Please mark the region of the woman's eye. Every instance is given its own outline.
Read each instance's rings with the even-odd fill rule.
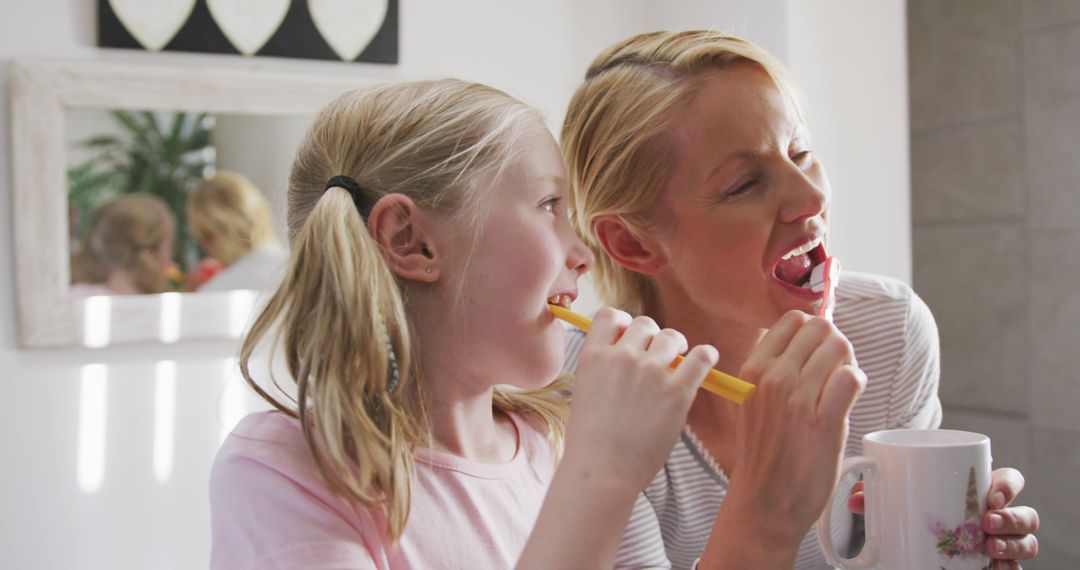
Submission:
[[[745,193],[751,190],[759,181],[756,177],[740,184],[726,194],[726,197],[731,198]]]
[[[804,164],[811,160],[812,156],[812,151],[808,149],[798,152],[791,157],[793,161],[799,164]]]

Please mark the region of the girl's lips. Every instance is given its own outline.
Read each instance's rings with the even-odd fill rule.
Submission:
[[[570,309],[571,304],[576,297],[576,292],[565,292],[550,296],[547,300],[548,304],[561,306],[566,309]]]

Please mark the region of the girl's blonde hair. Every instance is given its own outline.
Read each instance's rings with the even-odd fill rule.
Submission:
[[[216,175],[201,182],[189,196],[186,205],[187,219],[195,238],[202,243],[213,243],[213,256],[227,267],[252,250],[273,242],[273,225],[269,206],[262,194],[248,178],[233,172],[219,171]]]
[[[403,533],[408,514],[414,451],[418,445],[430,445],[430,430],[417,361],[417,337],[410,327],[410,306],[347,190],[335,187],[324,191],[329,178],[343,174],[356,180],[368,205],[391,192],[407,195],[423,210],[438,215],[472,220],[493,177],[513,159],[515,141],[527,129],[543,125],[535,110],[502,92],[486,86],[452,79],[399,84],[346,93],[320,111],[299,149],[288,183],[288,231],[292,252],[286,275],[242,345],[240,363],[245,379],[264,399],[301,422],[307,443],[323,476],[341,496],[385,513],[387,535],[394,541]],[[496,387],[494,399],[496,408],[520,413],[546,427],[556,451],[561,444],[567,404],[553,385],[531,392]],[[256,345],[276,326],[280,326],[274,340],[284,350],[287,367],[296,384],[296,400],[284,403],[254,382],[247,367]],[[394,392],[389,390],[391,344],[396,356],[401,382]]]
[[[137,291],[145,294],[165,292],[168,288],[165,266],[160,261],[157,254],[162,245],[175,231],[175,218],[164,201],[159,197],[147,194],[134,193],[121,196],[100,207],[93,215],[88,232],[77,252],[72,256],[71,271],[71,283],[104,283],[113,271],[127,271],[132,277]]]
[[[716,31],[655,32],[638,35],[611,46],[592,61],[583,83],[571,100],[560,138],[569,176],[571,220],[580,236],[592,249],[597,259],[593,274],[594,283],[603,300],[636,315],[655,305],[657,294],[652,278],[625,268],[605,253],[593,229],[594,222],[601,216],[618,215],[633,232],[646,232],[645,217],[670,177],[675,157],[666,134],[695,94],[708,72],[747,62],[763,70],[800,111],[799,99],[782,65],[766,51],[747,40]]]

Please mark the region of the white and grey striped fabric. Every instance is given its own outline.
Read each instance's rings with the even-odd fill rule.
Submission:
[[[941,422],[941,408],[937,394],[939,375],[939,346],[936,325],[927,306],[905,283],[891,278],[845,271],[838,287],[834,322],[852,343],[859,364],[868,377],[868,386],[851,413],[846,455],[860,455],[862,436],[874,430],[897,428],[937,428]],[[636,503],[616,560],[617,568],[692,568],[695,560],[700,557],[727,489],[727,478],[689,429],[685,429],[663,468]],[[842,553],[852,538],[852,517],[847,514],[845,493],[839,493],[833,505],[834,543]],[[795,567],[799,569],[829,569],[822,555],[813,528],[801,544]],[[567,372],[575,369],[584,334],[578,331],[567,335]],[[852,481],[841,483],[850,487]]]

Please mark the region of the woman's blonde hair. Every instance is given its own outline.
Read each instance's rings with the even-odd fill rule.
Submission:
[[[599,216],[618,215],[632,231],[646,232],[645,217],[671,175],[674,156],[667,134],[673,124],[682,117],[682,111],[697,92],[706,73],[741,63],[754,64],[766,73],[799,110],[799,99],[781,64],[766,51],[747,40],[718,32],[701,30],[697,31],[643,33],[622,41],[603,51],[589,66],[584,83],[577,90],[570,103],[561,134],[561,144],[568,171],[570,194],[570,215],[576,230],[597,258],[592,278],[601,297],[608,303],[638,315],[655,304],[657,293],[652,278],[625,268],[605,253],[592,227]]]
[[[408,514],[416,446],[430,444],[430,429],[416,356],[420,348],[410,325],[410,306],[348,191],[337,187],[324,190],[330,178],[341,175],[355,179],[368,205],[391,192],[406,195],[425,211],[439,215],[473,220],[483,203],[483,191],[515,155],[515,142],[528,128],[544,128],[538,113],[505,93],[486,86],[454,80],[401,83],[345,94],[320,111],[299,149],[288,183],[288,231],[292,252],[286,275],[241,346],[241,370],[249,384],[275,407],[299,419],[318,468],[337,493],[386,514],[386,534],[394,541],[403,533]],[[495,407],[520,413],[545,427],[556,450],[561,444],[567,404],[552,386],[531,392],[496,387]],[[296,384],[296,400],[284,403],[254,382],[247,367],[256,345],[277,325],[274,345],[283,347],[287,367]],[[396,355],[401,384],[389,391],[391,345]]]
[[[71,283],[105,283],[113,271],[126,271],[132,276],[137,292],[146,294],[163,292],[169,289],[164,267],[157,254],[162,245],[175,231],[175,218],[164,201],[157,196],[136,193],[121,196],[100,207],[93,215],[88,232],[77,252],[72,256],[71,271]]]
[[[189,196],[186,205],[187,219],[194,236],[201,244],[212,244],[212,255],[227,267],[252,250],[273,242],[273,225],[269,206],[261,193],[248,178],[234,172],[220,171],[216,175],[201,182]]]

